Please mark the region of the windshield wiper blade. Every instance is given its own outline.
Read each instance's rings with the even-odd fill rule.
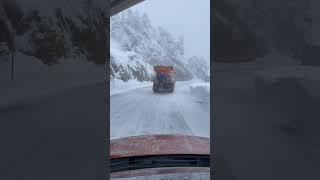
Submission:
[[[123,158],[111,159],[110,166],[111,173],[112,172],[114,172],[131,170],[147,168],[171,167],[210,167],[210,155],[157,155],[153,156],[145,156],[131,157]]]

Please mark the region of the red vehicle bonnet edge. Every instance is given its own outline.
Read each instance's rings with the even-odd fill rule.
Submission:
[[[111,140],[110,147],[110,159],[130,157],[137,156],[162,155],[192,154],[197,155],[210,155],[210,139],[205,137],[201,137],[188,135],[166,134],[154,134],[152,135],[148,135],[134,136]]]

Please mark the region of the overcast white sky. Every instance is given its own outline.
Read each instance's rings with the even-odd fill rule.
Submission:
[[[204,57],[209,63],[210,59],[210,0],[146,0],[132,7],[133,10],[146,13],[149,17],[153,25],[157,26],[161,26],[177,37],[182,36],[184,37],[185,49],[185,54],[186,58],[190,57],[194,55]]]

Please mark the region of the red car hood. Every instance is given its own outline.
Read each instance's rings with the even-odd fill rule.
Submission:
[[[137,156],[160,155],[168,155],[185,154],[208,155],[210,154],[210,139],[202,137],[185,135],[162,135],[164,134],[159,135],[155,134],[156,135],[149,135],[135,136],[111,140],[110,147],[110,159],[129,157]]]

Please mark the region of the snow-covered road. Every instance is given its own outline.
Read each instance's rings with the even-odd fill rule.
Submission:
[[[142,87],[123,93],[110,96],[110,138],[115,139],[129,136],[151,134],[181,134],[201,136],[206,137],[210,137],[210,95],[209,84],[204,83],[184,82],[177,82],[176,85],[175,92],[171,94],[157,94],[153,93],[151,83],[149,87]]]

